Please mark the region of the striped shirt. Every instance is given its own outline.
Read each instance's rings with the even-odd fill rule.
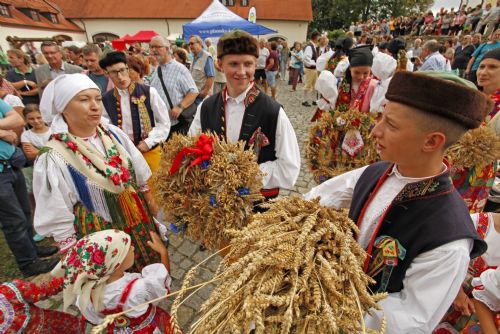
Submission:
[[[173,105],[175,106],[182,102],[182,101],[189,92],[198,93],[198,90],[189,70],[182,64],[173,59],[169,62],[159,66],[162,71],[163,80]],[[170,116],[170,106],[169,104],[158,75],[158,67],[152,75],[151,81],[150,85],[156,89],[167,107]],[[172,126],[178,123],[178,121],[170,118]]]

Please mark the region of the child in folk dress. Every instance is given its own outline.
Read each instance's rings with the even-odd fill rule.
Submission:
[[[23,110],[23,116],[29,128],[22,133],[21,140],[22,148],[27,158],[32,163],[36,158],[40,149],[45,146],[49,140],[51,133],[50,129],[45,123],[39,110],[38,105],[34,104],[28,104]],[[27,190],[29,195],[32,212],[34,212],[35,206],[35,200],[33,194],[33,166],[23,168],[23,173],[25,177]],[[33,237],[36,242],[43,240],[43,236],[37,234]]]
[[[131,244],[131,237],[124,232],[117,230],[104,230],[87,235],[79,240],[66,256],[53,271],[54,275],[64,275],[64,290],[63,295],[65,308],[74,302],[88,322],[94,325],[102,324],[106,315],[122,312],[168,293],[170,284],[168,251],[157,233],[151,232],[151,239],[148,243],[149,247],[160,254],[161,263],[149,265],[143,268],[142,273],[129,273],[125,271],[134,265],[134,248]],[[133,310],[118,318],[111,324],[107,328],[108,333],[120,332],[133,333],[170,333],[170,315],[160,307],[149,304]]]

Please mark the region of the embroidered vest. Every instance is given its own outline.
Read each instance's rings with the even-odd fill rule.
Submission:
[[[305,47],[310,47],[312,50],[312,55],[311,59],[315,61],[317,60],[318,56],[317,50],[315,46],[311,43],[310,43]],[[314,65],[310,66],[305,66],[306,68],[310,69],[314,69],[317,67]]]
[[[146,98],[144,102],[146,106],[150,121],[151,127],[155,127],[155,121],[153,111],[150,102],[150,87],[145,85],[136,83],[135,88],[130,97],[129,104],[130,103],[133,132],[133,141],[136,146],[140,141],[148,137],[148,133],[143,134],[141,130],[141,123],[138,105],[132,102],[132,97],[140,98],[143,94]],[[114,95],[114,90],[111,90],[103,95],[103,103],[112,124],[121,128],[122,127],[121,120],[118,114],[116,97]]]
[[[395,198],[384,214],[368,247],[368,256],[365,265],[365,271],[376,280],[376,285],[372,287],[372,291],[378,291],[397,292],[403,289],[403,280],[409,266],[417,255],[436,248],[450,242],[462,239],[473,239],[474,245],[471,254],[471,259],[481,255],[487,248],[486,244],[478,235],[471,220],[469,213],[462,199],[454,188],[448,171],[438,176],[418,182],[407,184]],[[378,162],[371,165],[363,172],[354,189],[351,207],[349,213],[349,217],[360,226],[362,216],[374,193],[393,168],[392,164],[388,162]]]
[[[205,84],[207,80],[207,77],[204,69],[208,58],[212,56],[207,52],[203,50],[202,49],[200,57],[195,61],[193,66],[191,68],[191,74],[199,91],[201,91]]]
[[[258,164],[276,160],[275,150],[276,130],[279,112],[281,106],[265,94],[255,88],[255,91],[259,93],[255,98],[255,102],[246,102],[250,100],[247,95],[245,102],[246,107],[240,131],[239,140],[246,141],[246,150],[251,146],[247,143],[260,126],[262,132],[266,135],[269,140],[269,145],[262,147],[258,157]],[[203,103],[201,108],[200,115],[201,126],[203,132],[210,131],[214,132],[219,135],[224,135],[224,121],[225,113],[222,91],[206,99]],[[254,88],[252,88],[250,94]]]

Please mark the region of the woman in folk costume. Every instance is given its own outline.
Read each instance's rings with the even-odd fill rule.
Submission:
[[[349,50],[353,47],[354,43],[350,37],[344,36],[345,37],[340,37],[336,40],[335,45],[333,49],[319,56],[316,62],[316,69],[321,72],[321,71],[326,70],[334,73],[337,66],[341,63],[346,63],[349,55]]]
[[[370,101],[374,91],[379,81],[371,76],[371,69],[373,62],[373,56],[368,46],[355,47],[349,51],[349,68],[346,73],[340,84],[338,97],[336,101],[336,109],[342,112],[345,112],[352,109],[356,109],[364,113],[368,113],[370,110]]]
[[[489,192],[493,185],[499,157],[500,112],[498,112],[500,108],[500,48],[488,51],[481,62],[477,72],[478,84],[482,89],[483,93],[489,97],[494,103],[493,109],[486,117],[483,126],[476,130],[467,132],[459,143],[461,145],[455,147],[456,154],[449,154],[453,164],[452,177],[455,187],[465,201],[471,213],[482,212],[486,204]],[[463,159],[471,156],[479,146],[482,152],[477,152],[477,161],[474,165],[461,163]]]
[[[53,237],[63,253],[75,244],[77,240],[90,233],[104,229],[115,228],[129,233],[137,250],[135,271],[139,271],[147,264],[159,262],[158,255],[147,247],[149,232],[165,227],[155,221],[148,205],[152,199],[147,184],[151,172],[144,158],[125,133],[115,126],[105,123],[102,118],[101,93],[93,81],[83,74],[72,74],[59,76],[47,86],[42,97],[40,108],[45,120],[51,123],[52,136],[46,147],[41,150],[34,166],[33,190],[37,204],[34,220],[35,228],[39,234]]]
[[[484,254],[470,262],[468,274],[452,306],[444,318],[442,323],[435,329],[434,334],[446,334],[461,333],[465,334],[474,333],[497,333],[500,329],[500,268],[498,267],[500,264],[500,214],[494,213],[478,213],[471,216],[477,231],[480,236],[488,244],[488,249]]]
[[[338,82],[344,74],[349,64],[348,58],[349,52],[353,45],[352,39],[348,37],[339,37],[335,44],[335,49],[321,55],[317,61],[317,70],[321,72],[315,86],[315,89],[319,92],[321,96],[317,103],[317,109],[311,120],[312,123],[322,117],[323,112],[335,109],[335,101],[338,95]],[[322,72],[326,71],[330,73],[330,74]]]
[[[169,273],[169,262],[167,250],[157,233],[151,232],[152,241],[148,241],[148,247],[159,254],[162,262],[151,264],[143,268],[141,273],[130,273],[126,271],[134,265],[134,247],[131,242],[131,236],[119,230],[104,230],[87,235],[79,240],[70,250],[67,255],[51,273],[55,276],[62,276],[64,280],[63,300],[65,311],[72,303],[76,304],[86,321],[94,325],[102,324],[106,315],[119,313],[135,307],[136,308],[117,318],[107,326],[107,333],[121,333],[150,334],[171,333],[170,315],[161,308],[152,304],[141,305],[156,298],[166,295],[169,291],[171,280]]]
[[[29,334],[33,333],[40,334],[50,334],[69,333],[73,334],[84,333],[80,328],[80,319],[70,314],[53,310],[44,309],[37,306],[35,304],[61,292],[63,288],[63,280],[59,278],[54,278],[49,281],[41,284],[37,284],[27,281],[17,280],[0,284],[0,333],[7,334]]]

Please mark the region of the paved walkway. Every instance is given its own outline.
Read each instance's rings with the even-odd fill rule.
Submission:
[[[212,254],[208,251],[199,251],[199,244],[188,239],[177,235],[169,235],[170,241],[169,252],[171,264],[171,275],[173,279],[172,290],[175,291],[179,290],[182,284],[182,279],[188,270]],[[301,102],[302,95],[301,86],[298,87],[298,92],[294,93],[290,91],[290,87],[280,80],[279,85],[277,99],[283,106],[295,129],[301,152],[307,135],[310,124],[310,120],[314,112],[314,108],[307,108],[302,106]],[[187,333],[191,323],[197,318],[196,314],[201,305],[208,297],[214,285],[210,285],[198,291],[181,305],[178,312],[178,318],[181,326]],[[316,185],[316,184],[308,170],[302,154],[302,160],[301,173],[294,189],[282,191],[280,196],[296,195],[304,193]],[[196,282],[208,281],[212,278],[221,258],[217,255],[212,258],[199,268],[197,276]],[[45,307],[49,307],[58,309],[62,309],[62,305],[61,294],[49,300],[41,303]],[[161,304],[166,309],[170,311],[171,299]],[[72,312],[77,311],[73,309]]]

